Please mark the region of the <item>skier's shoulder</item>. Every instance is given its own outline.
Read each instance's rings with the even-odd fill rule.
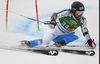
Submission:
[[[67,16],[70,14],[70,9],[65,9],[57,13],[58,15],[58,17],[62,17]]]
[[[59,12],[56,13],[59,14],[64,12],[68,12],[69,14],[70,10],[71,9],[65,9]]]
[[[87,23],[87,21],[85,17],[83,15],[80,21],[82,22],[80,23]]]

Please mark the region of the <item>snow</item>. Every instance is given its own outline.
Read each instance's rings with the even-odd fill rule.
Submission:
[[[95,50],[96,54],[93,56],[80,55],[67,53],[60,52],[58,56],[50,56],[41,54],[33,53],[22,52],[6,50],[0,49],[0,64],[33,64],[31,63],[38,64],[71,64],[99,64],[99,0],[78,0],[81,1],[86,7],[86,11],[85,9],[84,15],[87,19],[88,23],[87,25],[90,35],[92,39],[95,39],[95,42],[97,46]],[[31,40],[38,39],[42,38],[44,34],[47,30],[49,27],[46,25],[42,25],[44,24],[40,23],[40,29],[38,32],[37,28],[37,24],[36,22],[25,18],[19,15],[9,12],[8,15],[8,29],[6,32],[6,25],[5,27],[6,20],[5,22],[6,13],[5,11],[1,9],[1,8],[6,9],[6,1],[8,0],[0,0],[0,45],[1,46],[5,45],[10,46],[17,45],[21,44],[18,42],[21,40]],[[55,0],[37,0],[38,4],[39,20],[44,21],[49,21],[52,14],[52,13],[61,11],[61,10],[70,8],[71,3],[76,0],[73,0]],[[35,0],[9,0],[9,10],[19,14],[23,15],[36,19],[35,2]],[[75,45],[75,42],[79,42],[83,44],[84,43],[86,42],[85,38],[83,36],[78,40],[74,42]],[[80,28],[76,29],[81,32],[81,30]]]
[[[88,56],[82,55],[84,56],[80,55],[73,54],[67,53],[61,53],[57,56],[51,56],[39,54],[33,53],[18,52],[14,51],[4,50],[0,50],[1,51],[3,52],[1,53],[0,51],[0,61],[1,59],[0,63],[3,64],[33,64],[31,63],[36,64],[66,64],[64,63],[69,64],[99,64],[99,55],[98,57],[99,53],[97,51],[99,50],[96,50],[96,55],[94,56]]]

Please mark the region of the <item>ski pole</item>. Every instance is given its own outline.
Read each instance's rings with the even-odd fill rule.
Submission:
[[[38,20],[25,16],[20,14],[9,10],[6,10],[2,8],[0,8],[2,10],[10,12],[15,14],[26,18],[34,21],[36,21]],[[51,24],[50,23],[49,21],[42,22],[44,21],[37,21],[41,23],[47,24]]]

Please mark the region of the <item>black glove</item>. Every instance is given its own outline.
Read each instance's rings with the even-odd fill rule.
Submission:
[[[57,24],[56,21],[57,17],[57,13],[53,13],[51,17],[50,25],[48,26],[52,29],[55,28],[56,24]]]
[[[48,25],[51,24],[55,26],[56,26],[56,21],[46,21],[43,23]]]
[[[49,27],[52,29],[54,29],[56,25],[56,22],[55,21],[51,21],[49,24]]]
[[[56,21],[51,21],[50,24],[54,25],[55,27],[56,25]]]
[[[88,45],[90,46],[92,41],[90,38],[89,40],[87,40]]]
[[[94,38],[93,40],[89,39],[90,40],[87,40],[88,45],[93,48],[97,47],[96,46],[95,42],[94,44]]]

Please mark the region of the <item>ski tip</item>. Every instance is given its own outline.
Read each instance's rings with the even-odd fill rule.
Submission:
[[[95,55],[95,51],[91,50],[92,51],[88,51],[87,50],[86,55],[92,56]]]
[[[51,50],[50,52],[49,50],[49,55],[54,56],[58,55],[60,53],[56,50]]]

